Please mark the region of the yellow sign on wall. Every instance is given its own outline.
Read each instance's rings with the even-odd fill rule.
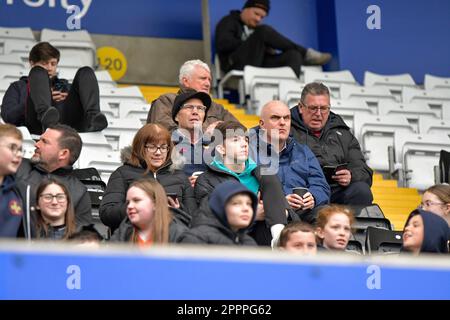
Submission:
[[[116,48],[112,47],[102,47],[97,49],[97,53],[98,63],[101,66],[110,73],[112,79],[116,81],[120,79],[126,74],[127,68],[127,61],[124,55],[121,51]]]

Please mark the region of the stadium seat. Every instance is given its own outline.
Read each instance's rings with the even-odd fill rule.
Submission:
[[[134,135],[142,126],[142,122],[138,118],[134,117],[128,118],[122,118],[108,119],[108,127],[103,130],[103,133],[108,141],[108,143],[112,146],[113,150],[119,150],[119,145],[121,145],[120,140],[121,135],[124,134]]]
[[[107,183],[112,172],[116,170],[122,163],[120,157],[120,152],[116,151],[111,151],[107,152],[93,152],[87,153],[81,152],[79,160],[79,168],[85,168],[94,167],[99,171],[101,178],[103,182]]]
[[[437,110],[441,118],[443,118],[443,111],[445,103],[450,103],[450,90],[440,89],[430,90],[430,91],[413,88],[406,87],[403,91],[403,103],[418,103],[422,105],[427,105],[433,110]]]
[[[341,85],[346,83],[348,84],[357,85],[355,78],[349,70],[336,71],[324,72],[320,72],[310,69],[306,69],[304,73],[304,79],[305,83],[317,82],[321,82],[329,87],[331,96],[338,99],[342,97],[340,91]]]
[[[239,102],[242,106],[245,102],[244,81],[244,71],[240,70],[231,70],[224,75],[222,71],[220,65],[220,61],[217,54],[214,57],[214,63],[215,77],[217,84],[217,93],[219,99],[224,99],[224,92],[225,84],[232,85],[232,87],[238,90],[239,98]]]
[[[143,125],[146,124],[149,110],[150,110],[151,105],[149,104],[137,104],[121,103],[119,106],[119,117],[122,118],[137,118],[141,121]]]
[[[440,154],[439,165],[439,179],[438,183],[450,183],[450,152],[449,152],[445,150],[441,150]]]
[[[268,68],[262,68],[250,66],[244,66],[244,82],[246,98],[248,98],[247,103],[247,111],[251,114],[259,114],[261,109],[264,104],[272,100],[280,100],[279,92],[280,82],[287,80],[296,80],[297,78],[294,72],[290,67]]]
[[[415,126],[417,130],[417,132],[421,133],[419,125],[418,127],[420,117],[427,118],[436,119],[440,118],[440,114],[437,110],[433,110],[428,107],[430,106],[413,103],[398,103],[391,101],[380,101],[378,108],[380,116],[401,115],[405,116],[409,123]]]
[[[279,83],[279,99],[288,105],[289,108],[294,107],[292,106],[298,105],[299,102],[301,97],[301,93],[303,89],[305,84],[301,82],[297,79],[290,79],[288,80],[284,80]]]
[[[354,205],[351,206],[355,213],[356,218],[357,217],[368,218],[385,218],[383,211],[381,209],[378,204],[373,204],[368,206]]]
[[[32,48],[36,43],[36,41],[34,40],[11,39],[3,39],[5,40],[0,40],[0,55],[13,54],[23,54],[27,57]]]
[[[331,99],[331,111],[337,114],[342,117],[345,122],[350,128],[353,133],[354,131],[354,117],[356,113],[361,114],[369,115],[373,115],[373,109],[369,108],[364,102],[355,100],[339,100]]]
[[[44,28],[41,33],[41,41],[47,41],[57,48],[61,51],[61,56],[63,57],[67,55],[75,55],[80,57],[83,66],[88,66],[95,68],[97,63],[96,54],[96,47],[90,35],[86,30],[66,31],[55,30]]]
[[[348,251],[353,251],[358,253],[362,255],[366,254],[365,253],[364,251],[364,247],[363,245],[360,241],[351,239],[348,243],[346,249]]]
[[[450,77],[442,77],[434,76],[429,74],[425,74],[424,81],[424,89],[428,91],[436,89],[445,89],[450,90]]]
[[[369,226],[366,232],[366,252],[369,254],[394,254],[399,253],[402,245],[402,231],[395,231],[383,229],[378,228]]]
[[[28,27],[20,28],[0,27],[0,40],[7,40],[11,39],[22,40],[27,40],[34,41],[36,40],[33,34],[32,29]]]
[[[447,135],[427,134],[414,134],[402,132],[394,133],[394,145],[393,152],[390,152],[390,173],[398,175],[398,179],[401,186],[412,188],[416,188],[420,190],[424,190],[435,183],[434,174],[434,168],[439,162],[440,150],[450,150],[450,139]]]
[[[389,171],[389,166],[388,147],[394,145],[394,133],[397,132],[414,133],[414,127],[410,125],[405,117],[399,115],[384,117],[373,115],[362,114],[356,113],[354,119],[355,135],[359,142],[363,153],[367,159],[367,163],[372,169],[382,171]]]
[[[387,88],[396,99],[401,102],[402,100],[402,93],[403,87],[417,87],[411,75],[407,73],[403,74],[391,75],[386,75],[378,74],[368,71],[364,72],[364,86],[369,87],[374,86]]]
[[[28,159],[31,158],[34,153],[35,147],[35,142],[36,142],[31,135],[27,127],[23,126],[19,126],[21,127],[16,127],[21,131],[23,138],[22,146],[23,150],[23,157]]]
[[[421,116],[419,121],[420,127],[420,133],[427,134],[435,134],[448,135],[450,139],[450,119],[432,119],[427,117],[423,117]]]
[[[367,104],[369,107],[374,109],[374,113],[378,115],[378,105],[380,101],[387,100],[392,101],[396,101],[394,96],[390,92],[387,88],[379,87],[363,87],[354,85],[346,84],[341,84],[341,99],[348,100],[354,100],[361,101]]]

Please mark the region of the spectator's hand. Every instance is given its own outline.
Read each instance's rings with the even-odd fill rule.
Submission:
[[[314,208],[315,204],[315,201],[313,195],[309,192],[307,192],[303,197],[302,202],[303,200],[303,209],[310,209]]]
[[[174,199],[170,197],[166,197],[168,198],[168,203],[169,207],[176,208],[176,209],[180,208],[180,204],[178,200],[178,198]]]
[[[190,182],[192,187],[194,188],[196,180],[197,180],[198,176],[190,176],[189,178],[188,176],[189,182]]]
[[[303,200],[302,199],[299,195],[295,194],[290,194],[286,196],[286,199],[291,208],[295,209],[293,210],[301,209],[303,204]]]
[[[206,129],[204,133],[206,135],[212,135],[214,130],[218,124],[222,123],[224,121],[219,121],[221,120],[217,121],[216,121],[210,124]]]
[[[56,102],[61,102],[65,100],[67,98],[68,94],[67,92],[64,92],[52,90],[52,99]]]
[[[264,221],[265,219],[265,214],[264,210],[263,201],[260,196],[260,192],[258,192],[258,202],[256,215],[255,220],[258,221]]]
[[[337,171],[335,175],[332,176],[332,179],[338,183],[340,185],[345,187],[349,185],[351,182],[351,172],[347,169],[344,169]]]

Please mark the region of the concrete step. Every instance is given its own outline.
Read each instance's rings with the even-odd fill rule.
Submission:
[[[371,187],[372,193],[377,194],[386,194],[391,193],[389,194],[408,195],[406,194],[418,195],[418,193],[417,189],[409,188],[404,188],[390,187],[374,185]]]

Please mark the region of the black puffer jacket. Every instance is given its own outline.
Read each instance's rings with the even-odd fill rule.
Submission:
[[[229,245],[257,245],[254,239],[247,234],[249,229],[256,217],[257,201],[257,196],[240,183],[235,181],[228,181],[218,186],[212,194],[207,206],[202,207],[201,213],[192,228],[184,233],[181,237],[179,241],[183,243],[202,244]],[[251,220],[248,227],[240,229],[236,232],[232,230],[228,222],[227,215],[225,209],[227,203],[235,194],[246,193],[251,197],[253,213]]]
[[[372,185],[372,179],[373,171],[368,166],[361,151],[359,143],[348,127],[340,116],[330,111],[329,118],[322,131],[320,137],[316,137],[312,132],[307,129],[299,112],[297,106],[291,109],[292,124],[291,122],[291,132],[296,140],[303,144],[305,144],[310,148],[317,158],[321,166],[348,163],[348,168],[351,172],[352,176],[352,182],[360,181],[365,182],[370,186]]]
[[[109,241],[116,242],[129,242],[132,236],[134,228],[127,216],[121,223],[119,227],[115,231],[111,237]],[[175,218],[174,218],[169,226],[169,243],[174,243],[179,242],[181,235],[189,229],[185,225]]]
[[[163,187],[167,193],[176,193],[181,206],[181,209],[191,215],[196,211],[197,205],[194,196],[194,192],[186,175],[180,170],[174,169],[170,159],[154,174],[151,172],[145,175],[145,165],[138,167],[126,163],[114,171],[110,176],[105,193],[103,197],[99,211],[100,217],[103,223],[114,231],[126,217],[126,193],[130,184],[136,180],[143,178],[156,179]],[[123,160],[127,160],[126,150],[123,151]]]
[[[45,170],[38,165],[32,164],[29,159],[23,159],[21,164],[16,174],[16,178],[20,181],[19,187],[21,195],[26,198],[26,190],[27,186],[30,186],[30,203],[25,205],[30,207],[30,208],[35,206],[36,192],[39,185],[44,178],[54,178],[62,181],[69,191],[75,211],[76,222],[77,226],[89,225],[92,224],[91,202],[89,194],[86,187],[75,177],[72,174],[73,168],[70,166],[60,168],[50,173]]]

